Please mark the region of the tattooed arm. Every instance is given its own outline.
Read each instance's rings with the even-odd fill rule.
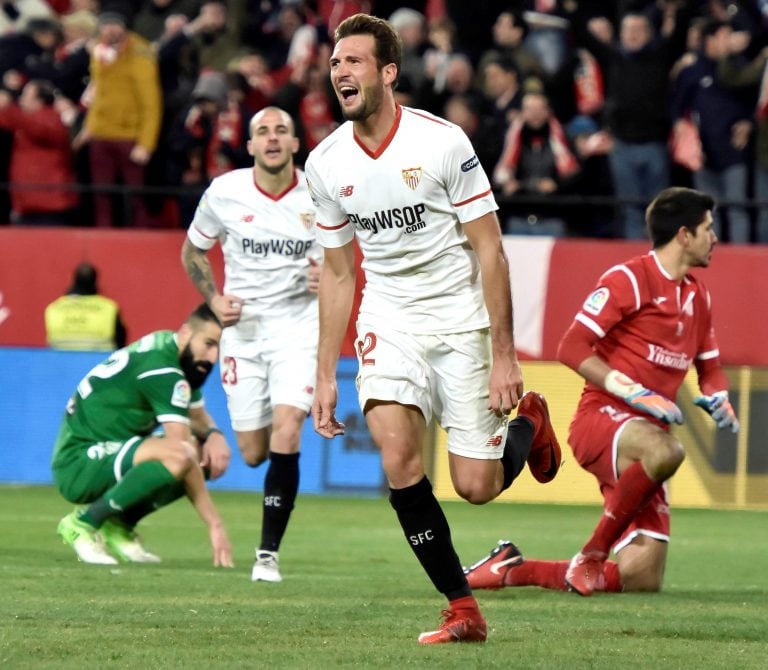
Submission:
[[[221,294],[216,287],[212,269],[205,250],[199,249],[189,239],[185,239],[182,249],[182,265],[193,283],[217,317],[223,327],[230,326],[238,322],[241,313],[242,299],[232,295]]]

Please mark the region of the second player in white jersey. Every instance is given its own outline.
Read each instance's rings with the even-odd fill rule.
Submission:
[[[182,254],[185,270],[224,326],[220,363],[231,421],[244,462],[254,468],[270,457],[264,484],[262,535],[252,573],[252,581],[281,581],[276,557],[298,492],[300,434],[313,399],[318,325],[317,296],[321,255],[314,247],[314,211],[303,174],[293,166],[293,156],[299,146],[291,116],[276,107],[269,107],[257,113],[250,122],[249,152],[254,158],[254,168],[231,171],[214,180],[201,199],[187,235]],[[220,242],[225,262],[224,292],[218,291],[206,253]]]
[[[484,303],[478,260],[463,230],[463,224],[497,209],[490,184],[466,135],[456,126],[424,111],[398,106],[394,127],[383,144],[373,153],[355,137],[352,122],[344,124],[313,151],[306,165],[307,178],[317,211],[318,240],[324,247],[340,247],[356,236],[364,257],[366,284],[360,316],[386,323],[397,329],[417,333],[440,333],[473,330],[490,325]]]
[[[283,314],[303,302],[315,301],[316,297],[307,289],[307,270],[311,261],[322,256],[315,246],[314,223],[315,212],[309,197],[303,173],[294,168],[292,181],[283,192],[275,195],[262,190],[254,180],[252,167],[231,171],[213,180],[200,202],[188,231],[188,238],[198,248],[207,250],[221,242],[225,262],[224,292],[236,295],[244,300],[242,320],[247,314]]]

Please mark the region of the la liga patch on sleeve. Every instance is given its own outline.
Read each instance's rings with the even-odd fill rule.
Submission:
[[[595,290],[586,300],[583,305],[583,310],[592,315],[597,315],[600,313],[610,297],[610,293],[609,289],[605,287],[602,287]]]
[[[172,406],[188,409],[191,399],[191,389],[189,383],[185,380],[180,380],[175,385],[172,393],[171,402]]]

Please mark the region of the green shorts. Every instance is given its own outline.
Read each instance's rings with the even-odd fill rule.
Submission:
[[[134,454],[145,438],[141,436],[134,436],[124,441],[93,442],[74,437],[64,423],[57,437],[52,465],[54,480],[60,492],[65,499],[73,503],[89,503],[102,495],[117,482],[121,480],[125,474],[133,465]]]

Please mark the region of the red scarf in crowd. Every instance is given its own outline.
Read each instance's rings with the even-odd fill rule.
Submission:
[[[556,118],[552,117],[549,120],[549,145],[553,154],[557,171],[560,178],[566,178],[575,174],[580,168],[579,162],[568,147],[566,137],[562,126]],[[510,126],[506,136],[503,152],[496,169],[500,168],[508,170],[510,174],[514,176],[520,159],[521,151],[521,138],[524,122],[518,117]]]

